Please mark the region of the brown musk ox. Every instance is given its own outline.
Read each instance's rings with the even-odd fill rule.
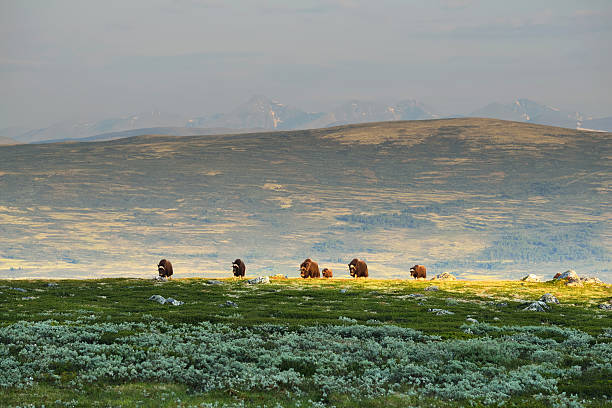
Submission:
[[[349,270],[349,272],[352,277],[358,278],[362,277],[367,278],[368,276],[368,270],[367,265],[364,261],[357,258],[355,258],[348,264]]]
[[[416,279],[422,278],[426,278],[426,267],[422,265],[414,265],[414,266],[410,268],[410,275]]]
[[[243,278],[245,276],[246,266],[244,262],[239,258],[232,262],[233,274],[236,277],[241,277]]]
[[[320,278],[320,273],[319,268],[317,263],[313,261],[308,257],[300,266],[300,273],[302,278]]]
[[[333,273],[331,269],[327,268],[324,268],[322,272],[323,277],[326,278],[331,278],[333,277]]]
[[[165,259],[162,259],[158,264],[158,273],[160,277],[165,278],[171,279],[171,277],[173,274],[173,268],[171,262]]]

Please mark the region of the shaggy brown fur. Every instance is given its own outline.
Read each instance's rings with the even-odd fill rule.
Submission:
[[[173,269],[172,265],[169,260],[163,259],[158,263],[158,272],[160,277],[165,277],[170,279],[173,274]]]
[[[326,278],[331,278],[333,277],[333,273],[331,269],[325,268],[324,268],[322,272],[323,277]]]
[[[426,267],[422,265],[414,265],[414,266],[410,268],[410,275],[416,279],[421,278],[426,278]]]
[[[233,271],[233,275],[237,277],[243,277],[245,276],[246,266],[242,260],[241,259],[237,259],[232,263]]]
[[[317,263],[308,258],[300,265],[301,278],[320,278],[320,273],[319,268]]]
[[[354,258],[348,265],[349,268],[349,272],[351,276],[356,278],[363,277],[368,277],[368,271],[367,264],[363,261],[356,258]]]

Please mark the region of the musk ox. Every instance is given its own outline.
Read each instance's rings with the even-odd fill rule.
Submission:
[[[426,267],[422,265],[414,265],[414,266],[410,268],[410,275],[416,279],[422,278],[426,278]]]
[[[349,268],[349,272],[351,276],[356,278],[363,277],[368,277],[368,271],[367,264],[363,261],[356,258],[354,258],[348,265]]]
[[[160,277],[164,277],[170,279],[173,274],[173,268],[171,262],[165,259],[162,259],[158,264],[158,273]]]
[[[320,273],[319,268],[317,263],[308,258],[300,265],[300,269],[301,277],[304,278],[320,278]]]
[[[331,269],[325,268],[324,268],[322,272],[323,277],[326,278],[331,278],[333,277],[333,273]]]
[[[244,262],[240,259],[236,259],[232,264],[233,271],[233,275],[236,277],[244,277],[245,275],[246,267]]]

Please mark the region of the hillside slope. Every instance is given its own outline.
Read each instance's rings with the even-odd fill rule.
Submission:
[[[177,138],[144,136],[107,142],[6,146],[0,147],[0,229],[0,276],[153,276],[158,259],[171,258],[178,276],[230,274],[232,260],[239,257],[247,262],[247,274],[280,273],[297,276],[297,267],[303,259],[310,256],[339,276],[346,275],[346,263],[355,256],[366,259],[373,277],[408,277],[408,268],[418,262],[428,266],[428,275],[448,271],[463,277],[481,276],[515,278],[530,272],[548,274],[570,268],[611,281],[610,252],[612,248],[610,198],[612,135],[498,120],[468,118],[350,125],[316,130]]]

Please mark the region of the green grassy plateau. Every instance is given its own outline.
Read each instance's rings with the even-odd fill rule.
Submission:
[[[280,406],[287,407],[358,406],[383,407],[425,406],[438,407],[489,406],[532,407],[571,406],[599,407],[612,406],[612,313],[597,306],[612,299],[612,285],[565,286],[563,282],[531,283],[511,281],[463,281],[272,279],[270,284],[249,285],[243,280],[225,279],[219,284],[209,284],[206,279],[194,278],[161,282],[137,279],[65,280],[0,280],[0,406],[80,406],[205,407]],[[545,293],[553,293],[561,303],[551,305],[548,312],[523,311],[525,302],[536,300]],[[156,294],[186,302],[181,306],[162,305],[147,299]],[[233,377],[251,370],[253,374],[232,382]],[[428,309],[444,309],[454,314],[437,314]],[[435,284],[439,290],[425,290]],[[224,306],[228,300],[236,306]]]

